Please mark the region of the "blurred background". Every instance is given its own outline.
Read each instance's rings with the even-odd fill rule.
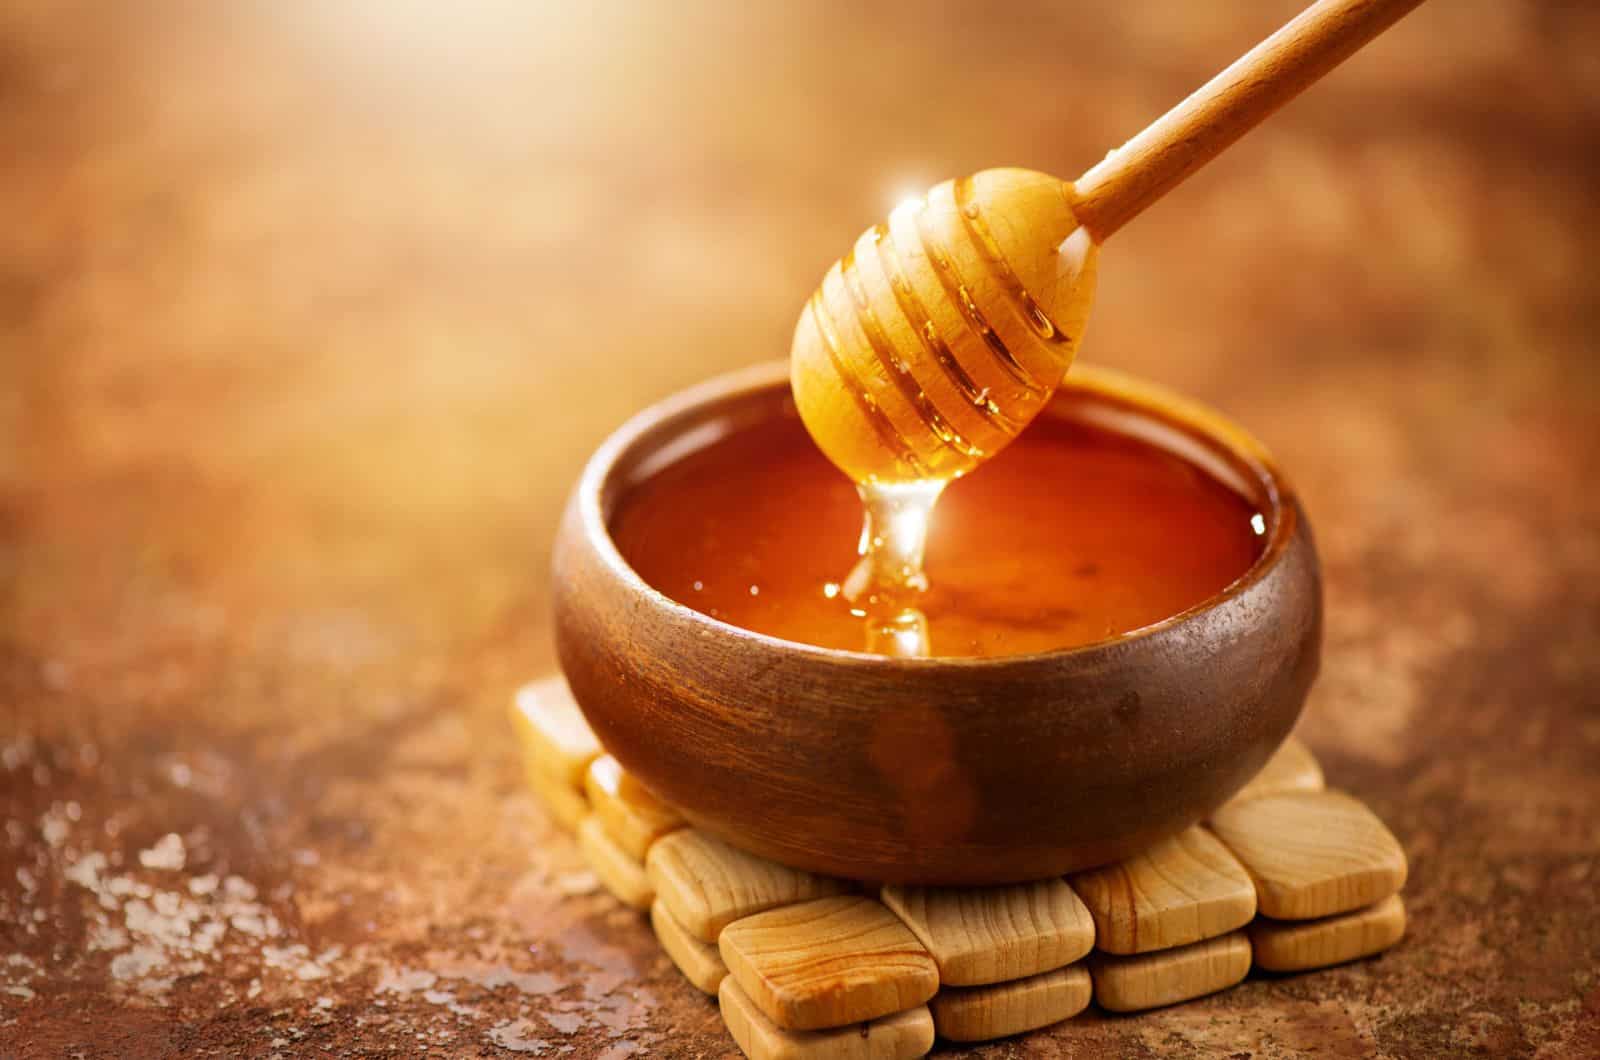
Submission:
[[[511,995],[467,982],[483,966],[618,983],[659,975],[647,937],[556,885],[577,863],[521,792],[502,717],[510,688],[551,666],[546,559],[562,499],[588,452],[631,412],[709,374],[785,354],[796,315],[826,266],[906,192],[993,165],[1078,174],[1298,10],[1297,1],[803,4],[21,3],[0,7],[0,791],[9,826],[0,871],[0,941],[20,959],[0,972],[13,1029],[64,1047],[113,1024],[133,1042],[255,1044],[271,1019],[364,1008],[383,977],[423,968],[479,1007],[469,1018],[394,986],[366,1035],[560,1038],[539,1015],[551,1001],[524,980]],[[1600,378],[1594,255],[1600,247],[1600,10],[1590,2],[1453,0],[1426,5],[1111,241],[1082,357],[1158,379],[1221,407],[1275,449],[1313,514],[1328,576],[1327,662],[1304,730],[1335,776],[1394,823],[1419,869],[1418,935],[1457,940],[1392,962],[1459,966],[1453,995],[1387,975],[1394,1012],[1366,1014],[1353,1041],[1423,1049],[1432,1033],[1531,1051],[1582,1014],[1514,1018],[1518,998],[1564,1005],[1600,947],[1592,894],[1600,590]],[[235,931],[205,956],[141,934],[95,947],[97,907],[63,875],[94,852],[129,862],[169,832],[184,838],[190,871],[245,879],[277,919],[268,940]],[[650,1005],[584,988],[580,1056],[665,1034],[716,1045],[720,1030],[661,978]],[[1526,957],[1534,994],[1465,957],[1542,905],[1561,943]],[[1157,1021],[1083,1031],[1115,1056],[1139,1034],[1200,1033]],[[1264,1000],[1203,1009],[1249,1038]],[[1488,927],[1478,887],[1510,903]],[[190,1041],[170,1026],[172,1005],[191,1014]]]

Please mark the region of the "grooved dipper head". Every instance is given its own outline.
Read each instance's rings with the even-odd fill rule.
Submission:
[[[1092,301],[1099,250],[1072,214],[1070,184],[1045,174],[1021,169],[996,169],[937,185],[922,198],[898,206],[887,221],[864,232],[847,255],[832,266],[800,316],[792,345],[791,378],[798,409],[812,437],[832,461],[856,481],[947,479],[963,474],[1005,446],[1044,405],[1073,358]]]

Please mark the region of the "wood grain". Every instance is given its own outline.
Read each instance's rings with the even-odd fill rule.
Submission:
[[[1113,1012],[1132,1012],[1173,1004],[1222,990],[1241,982],[1251,967],[1251,946],[1243,931],[1174,949],[1133,956],[1094,955],[1090,960],[1095,1000],[1101,1007]]]
[[[658,897],[651,903],[650,914],[652,928],[663,950],[694,987],[705,993],[715,996],[722,981],[727,976],[727,968],[716,945],[699,940],[680,924]]]
[[[1248,923],[1256,912],[1256,892],[1249,873],[1216,837],[1200,827],[1193,827],[1122,862],[1069,877],[1072,888],[1081,896],[1095,923],[1095,947],[1113,954],[1131,954],[1171,948],[1227,933]]]
[[[579,824],[578,839],[581,850],[595,875],[611,894],[624,904],[634,909],[645,910],[650,907],[654,898],[654,889],[642,865],[637,862],[612,838],[597,815],[591,814]]]
[[[684,829],[669,834],[653,845],[646,859],[648,873],[661,900],[684,927],[704,942],[716,942],[723,928],[737,919],[778,906],[844,893],[850,886],[847,882],[791,868],[748,854],[698,830]]]
[[[936,1029],[941,1037],[958,1042],[983,1041],[1022,1033],[1050,1025],[1075,1016],[1089,1004],[1093,990],[1091,976],[1086,966],[1078,964],[1015,981],[976,987],[943,987],[930,1004]]]
[[[651,845],[661,836],[684,826],[686,822],[678,812],[658,799],[623,769],[612,756],[603,754],[590,763],[585,776],[585,790],[593,809],[611,835],[634,860],[643,862]]]
[[[1268,971],[1289,972],[1325,967],[1372,955],[1391,947],[1404,936],[1407,919],[1404,903],[1400,895],[1393,895],[1369,907],[1324,919],[1296,922],[1258,918],[1248,929],[1256,966]]]
[[[1360,801],[1344,793],[1291,791],[1264,797],[1224,808],[1216,814],[1210,826],[1249,872],[1256,885],[1260,912],[1273,918],[1294,920],[1324,917],[1370,905],[1399,891],[1408,876],[1405,850],[1381,820]]]
[[[1325,785],[1323,772],[1319,763],[1306,745],[1292,734],[1277,750],[1258,774],[1230,799],[1228,805],[1240,803],[1265,795],[1297,790],[1314,791],[1322,790]]]
[[[730,1033],[749,1060],[908,1060],[925,1055],[934,1044],[935,1030],[928,1006],[920,1006],[867,1022],[838,1028],[809,1031],[782,1030],[761,1011],[731,976],[723,980],[718,993],[722,1016]]]
[[[734,922],[721,933],[718,946],[731,975],[756,1005],[778,1026],[788,1030],[814,1030],[870,1020],[921,1005],[933,997],[939,986],[937,965],[909,929],[880,902],[864,897],[838,896],[773,909]]]
[[[985,888],[923,888],[893,885],[883,888],[880,898],[911,929],[937,962],[942,984],[972,986],[1020,979],[1067,965],[1085,955],[1094,945],[1094,922],[1079,896],[1060,878],[1026,884]]]
[[[583,789],[585,772],[592,760],[601,753],[601,747],[572,696],[564,678],[558,674],[529,683],[517,689],[510,708],[513,725],[526,751],[544,772],[576,789]]]

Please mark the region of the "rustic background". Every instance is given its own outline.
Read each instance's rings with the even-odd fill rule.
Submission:
[[[521,789],[503,707],[514,684],[551,666],[546,556],[558,507],[586,452],[633,410],[714,372],[785,353],[794,315],[824,267],[905,190],[997,163],[1077,173],[1295,10],[1296,1],[798,5],[698,4],[69,3],[25,0],[0,7],[0,989],[0,1054],[25,1056],[400,1055],[730,1056],[714,1007],[679,982],[640,922],[590,890],[576,853]],[[1236,416],[1273,446],[1307,498],[1327,567],[1326,667],[1302,730],[1336,781],[1373,803],[1411,851],[1411,937],[1383,959],[1302,977],[1257,980],[1221,997],[1129,1019],[1093,1018],[979,1051],[984,1056],[1595,1054],[1600,1048],[1600,379],[1595,264],[1600,234],[1600,10],[1592,4],[1455,0],[1426,6],[1112,242],[1084,356],[1187,389]]]

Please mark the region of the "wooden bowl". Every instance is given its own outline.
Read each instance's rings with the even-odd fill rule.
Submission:
[[[1257,563],[1222,593],[1170,619],[1102,643],[1030,655],[989,658],[898,659],[810,646],[747,631],[678,604],[646,584],[624,561],[608,533],[608,517],[622,493],[661,467],[739,427],[782,413],[789,399],[787,367],[780,361],[712,380],[638,414],[605,442],[590,460],[567,507],[554,553],[555,619],[559,657],[574,694],[601,741],[625,767],[699,826],[747,850],[793,865],[856,879],[937,884],[993,884],[1043,878],[1120,859],[1203,818],[1251,778],[1292,728],[1318,667],[1321,629],[1321,577],[1307,518],[1261,446],[1220,416],[1153,386],[1085,367],[1072,370],[1046,415],[1079,416],[1166,448],[1240,491],[1267,517],[1266,545]]]

